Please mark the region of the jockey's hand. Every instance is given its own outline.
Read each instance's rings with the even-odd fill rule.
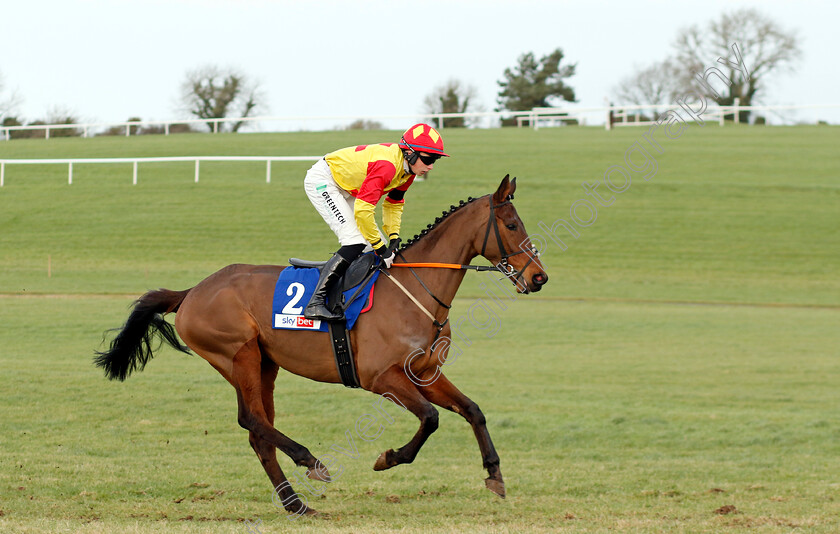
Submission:
[[[401,238],[398,236],[396,236],[391,238],[389,242],[388,249],[394,252],[400,247],[401,243]]]
[[[395,258],[393,251],[389,246],[383,245],[375,250],[376,254],[380,256],[385,267],[390,268]]]

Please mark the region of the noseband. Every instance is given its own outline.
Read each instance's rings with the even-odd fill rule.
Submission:
[[[498,271],[514,281],[518,286],[521,281],[521,278],[527,268],[540,254],[536,247],[532,244],[530,248],[530,258],[526,264],[518,271],[509,263],[508,259],[516,255],[527,252],[524,250],[520,250],[516,252],[508,253],[504,245],[498,226],[495,214],[495,210],[505,205],[511,204],[511,200],[514,198],[512,194],[507,196],[504,202],[495,205],[492,194],[490,197],[490,216],[487,226],[481,252],[482,256],[486,257],[486,250],[491,228],[491,226],[496,237],[498,247],[501,257],[501,259],[495,267]],[[527,289],[527,284],[522,285]]]

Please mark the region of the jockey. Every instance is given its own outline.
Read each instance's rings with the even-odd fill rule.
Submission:
[[[443,141],[437,130],[427,124],[415,124],[404,133],[399,143],[390,143],[349,147],[330,153],[313,165],[306,175],[304,189],[312,204],[338,238],[341,246],[322,269],[314,294],[303,313],[307,319],[340,320],[343,315],[332,313],[324,304],[331,284],[341,277],[351,263],[369,246],[381,257],[386,268],[390,267],[394,258],[393,251],[398,246],[404,194],[417,176],[423,176],[431,171],[436,160],[447,155],[443,151]],[[383,229],[389,237],[387,242],[382,238],[374,218],[374,209],[383,195]]]

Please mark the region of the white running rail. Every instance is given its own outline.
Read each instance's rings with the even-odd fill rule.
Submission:
[[[186,162],[191,161],[195,163],[195,171],[194,180],[198,184],[200,172],[200,162],[213,161],[254,162],[266,162],[266,183],[271,183],[271,163],[279,161],[316,161],[323,156],[181,156],[177,157],[118,158],[73,158],[51,159],[0,159],[0,188],[5,185],[5,166],[10,165],[68,164],[68,185],[73,183],[73,164],[133,163],[133,184],[136,185],[138,180],[138,163],[165,162]]]

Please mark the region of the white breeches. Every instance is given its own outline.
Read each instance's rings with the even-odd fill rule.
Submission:
[[[310,201],[321,216],[338,238],[340,245],[368,244],[362,235],[355,221],[353,204],[355,200],[352,195],[338,186],[333,177],[326,161],[320,158],[308,171],[304,180],[304,189]]]

